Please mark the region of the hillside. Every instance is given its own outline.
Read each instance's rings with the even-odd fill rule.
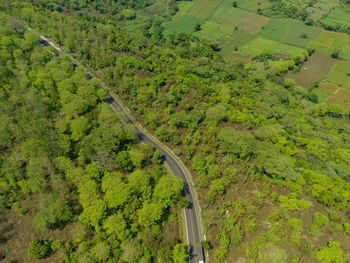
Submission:
[[[27,251],[42,251],[40,262],[189,262],[196,262],[192,248],[188,246],[182,208],[194,205],[197,210],[198,222],[207,262],[350,262],[350,25],[347,20],[350,10],[347,1],[196,0],[192,1],[96,1],[51,0],[10,2],[3,0],[0,4],[0,104],[6,106],[1,108],[0,163],[1,219],[15,222],[2,230],[1,255],[4,260],[28,261]],[[181,196],[182,184],[171,175],[151,146],[138,143],[135,134],[105,102],[106,93],[98,88],[100,81],[105,82],[130,110],[136,121],[168,148],[184,163],[194,183],[195,203],[190,204]],[[40,45],[39,32],[61,46],[64,55],[59,55],[51,48]],[[75,65],[65,53],[73,57],[82,65]],[[17,234],[24,229],[28,231],[22,237]],[[22,247],[17,255],[14,248]]]

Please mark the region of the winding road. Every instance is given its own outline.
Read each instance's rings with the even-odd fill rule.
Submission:
[[[190,204],[188,208],[183,208],[185,219],[187,240],[187,244],[190,248],[189,257],[189,263],[195,263],[204,262],[204,252],[201,244],[201,240],[199,228],[199,224],[194,199],[186,173],[177,159],[164,147],[149,136],[139,128],[119,101],[100,83],[100,87],[107,91],[106,101],[110,104],[117,113],[121,114],[125,122],[134,126],[136,135],[139,141],[143,143],[152,145],[161,152],[161,157],[173,175],[180,178],[183,182],[183,197],[187,199]],[[51,45],[59,54],[63,53],[62,49],[44,36],[40,35],[42,45]],[[74,58],[70,56],[74,64],[77,63]]]

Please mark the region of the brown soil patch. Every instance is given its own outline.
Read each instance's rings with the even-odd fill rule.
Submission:
[[[29,259],[27,251],[29,243],[34,239],[48,240],[71,241],[72,237],[72,230],[80,223],[74,223],[67,225],[63,230],[44,231],[38,230],[33,227],[32,222],[35,213],[28,212],[24,215],[22,215],[12,209],[8,211],[0,211],[0,261],[4,263],[22,262],[31,263],[37,262],[39,261]],[[49,263],[62,262],[61,257],[59,253],[55,253],[45,258],[40,260],[40,262]],[[38,200],[32,197],[22,202],[22,207],[27,209],[33,206]]]
[[[327,55],[320,53],[316,53],[311,56],[302,66],[302,70],[297,73],[287,73],[287,77],[295,80],[297,84],[302,86],[306,88],[311,88],[312,83],[319,80],[327,74],[331,70],[333,66],[336,62],[336,60]]]

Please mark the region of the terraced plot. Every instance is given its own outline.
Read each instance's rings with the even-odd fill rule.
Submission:
[[[171,21],[165,26],[164,35],[166,36],[172,33],[180,33],[180,32],[189,34],[195,31],[195,26],[197,23],[201,23],[200,24],[204,22],[204,20],[193,16],[187,15],[183,15],[185,16],[180,16],[176,18]]]
[[[303,22],[296,20],[286,20],[288,21],[288,25],[287,30],[282,41],[283,43],[305,48],[310,41],[317,39],[322,30],[318,27],[310,26],[305,25]]]
[[[272,51],[273,53],[278,54],[287,55],[291,56],[296,54],[302,51],[302,49],[298,47],[288,45],[278,42],[260,37],[257,37],[241,47],[240,51],[247,53],[254,56],[259,55],[262,51],[264,49],[268,49]]]
[[[334,50],[343,50],[346,45],[347,45],[349,40],[349,36],[345,33],[334,32],[323,30],[322,30],[315,42],[314,41],[315,45],[316,51],[326,54],[331,55]]]
[[[193,5],[190,9],[188,13],[188,15],[194,16],[202,19],[206,19],[210,17],[213,13],[216,8],[221,4],[222,0],[196,0]],[[232,1],[231,3],[231,8],[232,6]]]
[[[344,88],[348,90],[350,90],[350,62],[346,61],[342,61],[340,59],[337,63],[327,75],[326,79],[330,82],[334,83],[336,85]]]
[[[258,32],[269,20],[269,18],[252,13],[251,13],[246,16],[242,18],[239,22],[235,23],[235,27],[236,26],[240,29],[248,33],[249,33],[253,34]]]
[[[331,58],[330,56],[320,53],[317,52],[311,56],[308,61],[305,62],[303,66],[303,70],[296,74],[292,73],[290,73],[286,76],[295,80],[297,84],[302,86],[306,88],[310,88],[313,82],[319,80],[325,76],[331,70],[333,66],[336,62],[336,60]]]
[[[350,13],[345,11],[345,10],[338,7],[337,7],[331,11],[332,12],[320,21],[326,24],[335,25],[350,26]]]
[[[207,21],[201,26],[201,30],[197,32],[194,33],[196,36],[205,38],[206,39],[216,40],[226,36],[231,35],[233,34],[234,30],[233,28],[228,26],[219,24],[211,21]]]
[[[350,91],[340,88],[334,95],[330,96],[327,100],[327,104],[330,105],[334,105],[334,104],[338,105],[342,107],[344,111],[349,111],[350,109]]]
[[[264,37],[271,40],[278,41],[282,41],[287,31],[288,26],[289,24],[287,20],[283,19],[270,19],[266,25],[258,32],[257,31],[257,35]]]
[[[268,0],[254,1],[250,0],[246,1],[244,0],[237,1],[240,8],[251,11],[252,12],[257,12],[258,9],[261,8],[259,9],[267,8],[271,6],[271,2]]]
[[[238,8],[233,8],[232,6],[232,2],[230,1],[224,0],[224,1],[215,11],[211,17],[210,20],[217,23],[233,27],[240,21],[249,14],[249,12]]]

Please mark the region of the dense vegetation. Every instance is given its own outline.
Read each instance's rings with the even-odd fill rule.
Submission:
[[[177,212],[173,209],[181,195],[182,184],[160,166],[159,155],[154,155],[151,145],[137,145],[132,129],[124,125],[108,104],[104,102],[106,94],[96,79],[87,79],[84,69],[73,64],[68,56],[56,56],[52,48],[40,46],[38,34],[28,30],[16,19],[1,13],[0,30],[0,51],[1,74],[0,80],[1,118],[0,148],[1,152],[1,208],[5,211],[12,208],[21,213],[34,213],[33,224],[37,229],[49,231],[62,228],[77,221],[73,240],[33,240],[30,244],[26,244],[30,258],[39,259],[59,251],[66,262],[117,262],[169,262],[173,258],[172,249],[179,240],[163,239],[162,232],[163,227],[169,217],[176,218]],[[22,209],[20,201],[33,196],[37,203],[28,212]],[[176,257],[184,256],[178,250],[179,245],[174,249]],[[3,259],[8,256],[5,251],[1,251]]]
[[[2,10],[25,21],[30,25],[64,46],[66,50],[104,79],[159,139],[174,148],[192,170],[203,211],[204,227],[209,239],[205,246],[214,262],[220,262],[229,257],[237,260],[242,257],[254,262],[272,262],[277,259],[283,262],[319,261],[324,262],[342,262],[349,258],[350,180],[350,136],[349,113],[344,113],[341,108],[318,103],[318,96],[282,76],[291,68],[300,69],[304,60],[314,55],[311,47],[299,55],[281,62],[278,68],[270,66],[265,59],[273,56],[267,51],[249,63],[226,63],[221,56],[217,45],[182,33],[164,37],[162,23],[167,17],[151,19],[146,23],[142,34],[132,34],[124,28],[125,22],[121,17],[89,4],[74,6],[65,0],[64,9],[53,11],[47,1],[9,2],[1,4]],[[150,246],[148,235],[160,233],[162,224],[179,197],[181,186],[152,161],[152,150],[135,144],[133,136],[110,112],[94,80],[87,81],[82,71],[75,69],[66,57],[50,58],[31,55],[32,49],[20,48],[26,57],[38,59],[45,70],[40,73],[16,74],[6,66],[1,79],[5,80],[2,100],[6,101],[21,85],[8,85],[12,79],[29,82],[31,88],[19,94],[27,94],[31,91],[44,102],[38,114],[30,117],[31,121],[49,120],[49,124],[41,124],[42,134],[20,132],[21,140],[14,135],[16,130],[8,130],[14,125],[4,124],[3,149],[6,154],[1,168],[5,186],[4,199],[8,206],[23,197],[17,193],[30,194],[45,190],[54,195],[57,184],[52,182],[52,175],[57,176],[78,194],[70,195],[72,200],[63,199],[66,217],[59,214],[56,205],[57,198],[47,198],[49,206],[39,213],[33,223],[50,227],[70,221],[74,213],[90,229],[97,233],[91,241],[81,241],[77,251],[97,261],[105,260],[100,254],[122,258],[127,262],[155,259],[165,262],[174,244],[158,240],[157,246]],[[14,31],[20,29],[20,21],[13,18],[6,18],[4,23],[10,23]],[[31,243],[32,250],[42,252],[47,243]],[[24,179],[12,179],[18,169],[24,169],[27,174]],[[1,118],[11,123],[15,109],[11,109]],[[31,180],[31,170],[39,166],[41,176]],[[174,184],[174,192],[162,191],[163,185]],[[139,252],[136,259],[127,258],[136,246]],[[16,63],[15,50],[4,60]],[[27,31],[23,41],[38,43],[29,37],[34,34]],[[123,230],[113,234],[114,224],[123,225]],[[174,253],[187,251],[179,245],[174,247]],[[124,4],[136,13],[139,5]],[[119,14],[126,10],[116,4],[115,11]],[[26,132],[38,126],[26,124]],[[34,135],[45,142],[35,144]],[[139,189],[134,183],[141,181],[144,186]],[[51,127],[52,135],[48,137],[47,126]],[[7,38],[2,38],[2,47],[8,42]],[[28,110],[20,110],[22,119]],[[17,169],[8,168],[13,161]],[[116,200],[113,192],[121,193]],[[125,205],[129,198],[136,200]],[[55,143],[56,147],[44,148]]]

